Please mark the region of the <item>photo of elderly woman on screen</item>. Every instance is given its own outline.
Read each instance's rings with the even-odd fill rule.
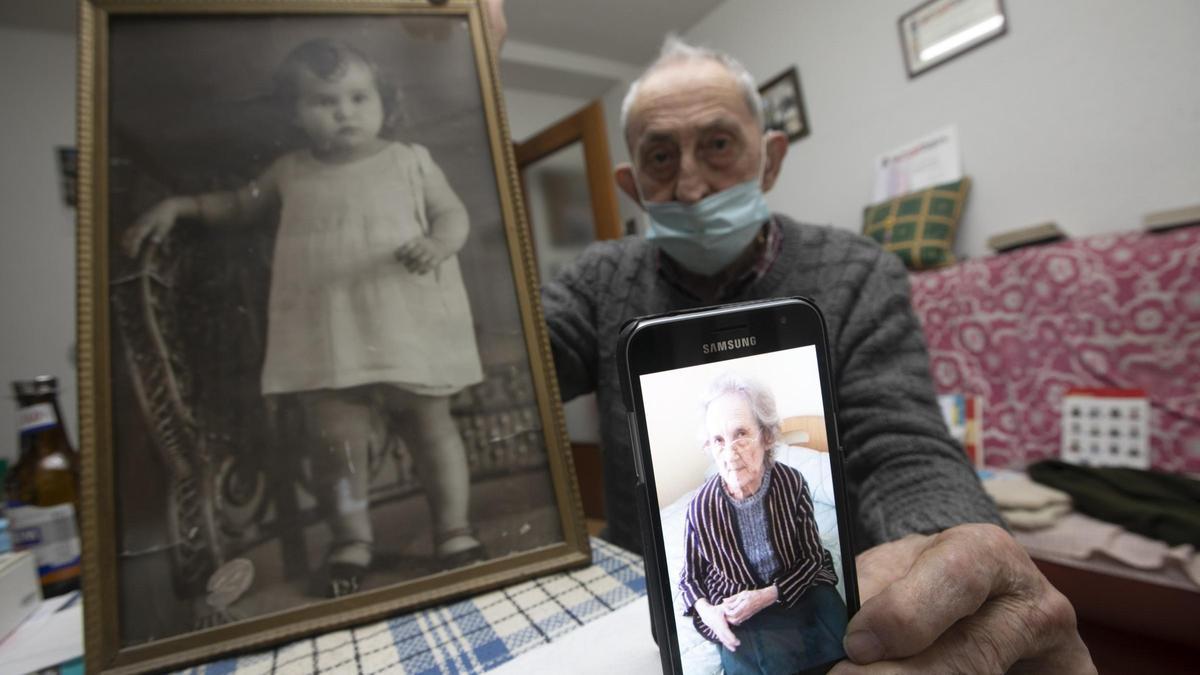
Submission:
[[[842,645],[847,619],[834,491],[814,348],[808,347],[641,376],[666,558],[684,673],[794,673],[824,666],[844,657]]]
[[[718,470],[691,500],[686,519],[686,555],[679,584],[683,594],[685,615],[692,616],[700,633],[721,646],[721,661],[726,673],[793,672],[841,657],[841,639],[846,623],[846,606],[836,590],[837,576],[830,553],[820,544],[811,495],[799,470],[774,462],[773,453],[781,427],[773,394],[756,381],[727,374],[717,379],[709,390],[705,407],[705,446]]]

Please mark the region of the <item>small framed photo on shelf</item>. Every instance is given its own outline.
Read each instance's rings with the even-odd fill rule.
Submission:
[[[810,129],[806,113],[797,69],[793,66],[758,88],[762,99],[764,116],[764,125],[767,130],[778,130],[787,134],[790,142],[794,142],[809,135]]]
[[[1008,23],[1002,0],[929,0],[900,17],[898,24],[906,71],[911,78],[1004,34]]]

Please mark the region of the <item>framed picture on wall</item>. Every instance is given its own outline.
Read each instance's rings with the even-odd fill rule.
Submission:
[[[798,74],[796,67],[792,66],[760,87],[759,92],[762,99],[765,125],[765,129],[781,131],[787,134],[789,141],[794,142],[809,135],[810,131]]]
[[[1007,29],[1007,20],[1003,0],[929,0],[900,17],[898,23],[906,71],[911,78],[1004,34]]]
[[[386,616],[591,561],[579,503],[491,46],[483,13],[475,0],[342,2],[85,0],[80,11],[79,342],[86,652],[89,672],[165,669]]]

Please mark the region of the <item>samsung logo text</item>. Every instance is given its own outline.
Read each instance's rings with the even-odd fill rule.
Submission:
[[[756,346],[757,340],[753,335],[749,337],[729,339],[703,344],[702,349],[703,354],[707,355],[722,352],[748,348]]]

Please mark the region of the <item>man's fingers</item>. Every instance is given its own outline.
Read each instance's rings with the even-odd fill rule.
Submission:
[[[830,675],[885,673],[891,675],[957,673],[994,673],[1009,672],[1095,674],[1087,649],[1075,630],[1074,612],[1065,598],[1046,583],[1047,593],[1037,600],[1012,596],[985,604],[977,613],[954,624],[927,649],[911,657],[877,662],[862,666],[843,661]]]
[[[896,580],[863,604],[848,626],[844,644],[848,656],[857,663],[904,658],[925,650],[955,623],[979,610],[990,597],[1012,591],[1010,580],[1020,577],[1021,560],[1013,549],[1018,547],[1007,533],[995,526],[974,525],[952,528],[931,538],[904,576]]]
[[[888,586],[908,574],[911,567],[923,551],[931,545],[933,538],[921,535],[910,535],[904,538],[873,548],[856,557],[857,577],[860,601],[864,603]]]

